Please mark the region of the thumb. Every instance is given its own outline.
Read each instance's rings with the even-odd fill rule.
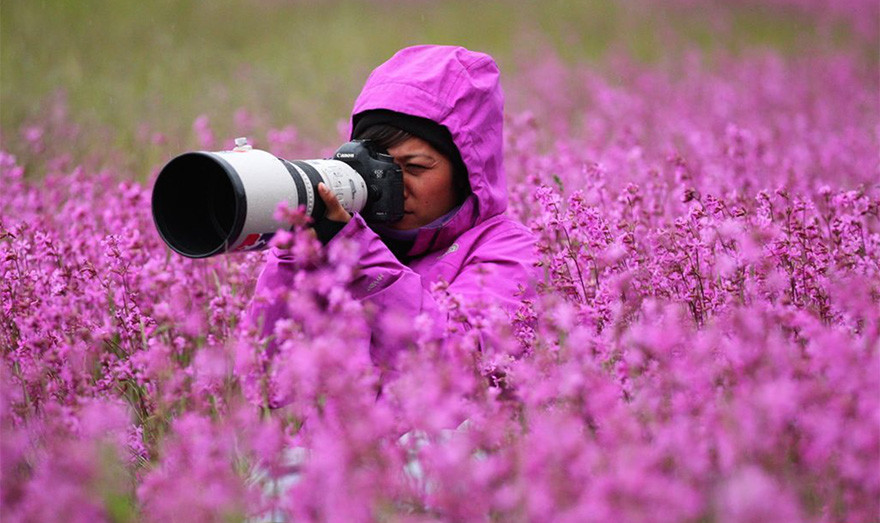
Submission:
[[[351,215],[344,209],[339,201],[336,197],[325,184],[322,182],[318,184],[318,191],[319,195],[324,202],[327,208],[325,214],[325,218],[329,220],[346,223],[351,219]]]

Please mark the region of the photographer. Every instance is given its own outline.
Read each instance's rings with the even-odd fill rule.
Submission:
[[[327,206],[326,220],[315,227],[323,244],[346,238],[360,246],[359,270],[348,288],[354,298],[374,304],[377,311],[413,319],[426,312],[442,326],[444,322],[429,289],[437,281],[447,281],[449,293],[512,309],[532,293],[536,277],[534,239],[527,228],[504,214],[507,204],[507,189],[503,163],[503,100],[498,68],[490,56],[454,46],[418,46],[403,49],[372,72],[356,101],[352,115],[352,139],[370,139],[392,156],[404,173],[404,218],[389,224],[368,223],[357,213],[350,215],[323,184],[318,192]],[[292,261],[274,249],[257,283],[257,294],[284,286],[294,270]],[[271,334],[275,321],[285,316],[285,303],[255,303],[249,311],[250,320],[263,326],[264,335]],[[370,354],[375,364],[384,369],[394,368],[395,355],[401,348],[375,331],[382,326],[376,322]]]

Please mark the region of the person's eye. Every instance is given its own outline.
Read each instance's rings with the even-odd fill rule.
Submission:
[[[406,166],[406,170],[412,173],[417,174],[425,171],[430,168],[425,165],[420,164],[408,163]]]

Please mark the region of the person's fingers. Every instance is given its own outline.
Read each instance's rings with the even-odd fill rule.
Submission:
[[[327,219],[334,221],[346,223],[351,219],[351,215],[344,209],[336,197],[323,182],[318,184],[318,189],[319,195],[324,202],[327,208],[325,215]]]

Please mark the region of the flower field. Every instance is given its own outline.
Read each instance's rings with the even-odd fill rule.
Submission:
[[[3,521],[877,521],[880,516],[880,82],[877,61],[848,48],[801,54],[760,47],[708,54],[693,46],[674,59],[648,63],[619,55],[597,66],[552,55],[520,58],[514,75],[504,77],[508,106],[505,135],[511,213],[535,231],[544,275],[537,297],[508,312],[433,288],[449,319],[445,343],[430,342],[426,322],[403,320],[384,329],[410,344],[393,379],[378,374],[363,343],[373,311],[348,296],[345,286],[357,269],[351,246],[336,241],[326,250],[301,228],[284,239],[303,265],[285,297],[297,313],[275,326],[280,348],[272,355],[243,318],[265,255],[260,253],[191,260],[172,254],[159,239],[150,216],[150,184],[162,161],[144,181],[126,167],[124,149],[72,151],[92,139],[58,95],[21,128],[3,128],[0,156],[0,508]],[[207,114],[187,122],[187,143],[213,151],[246,134],[256,146],[287,158],[324,157],[337,143],[313,139],[292,124],[277,127],[241,108],[227,137]],[[804,2],[806,16],[848,26],[858,39],[877,42],[877,7],[869,2]],[[177,138],[141,128],[135,146],[179,154]]]

